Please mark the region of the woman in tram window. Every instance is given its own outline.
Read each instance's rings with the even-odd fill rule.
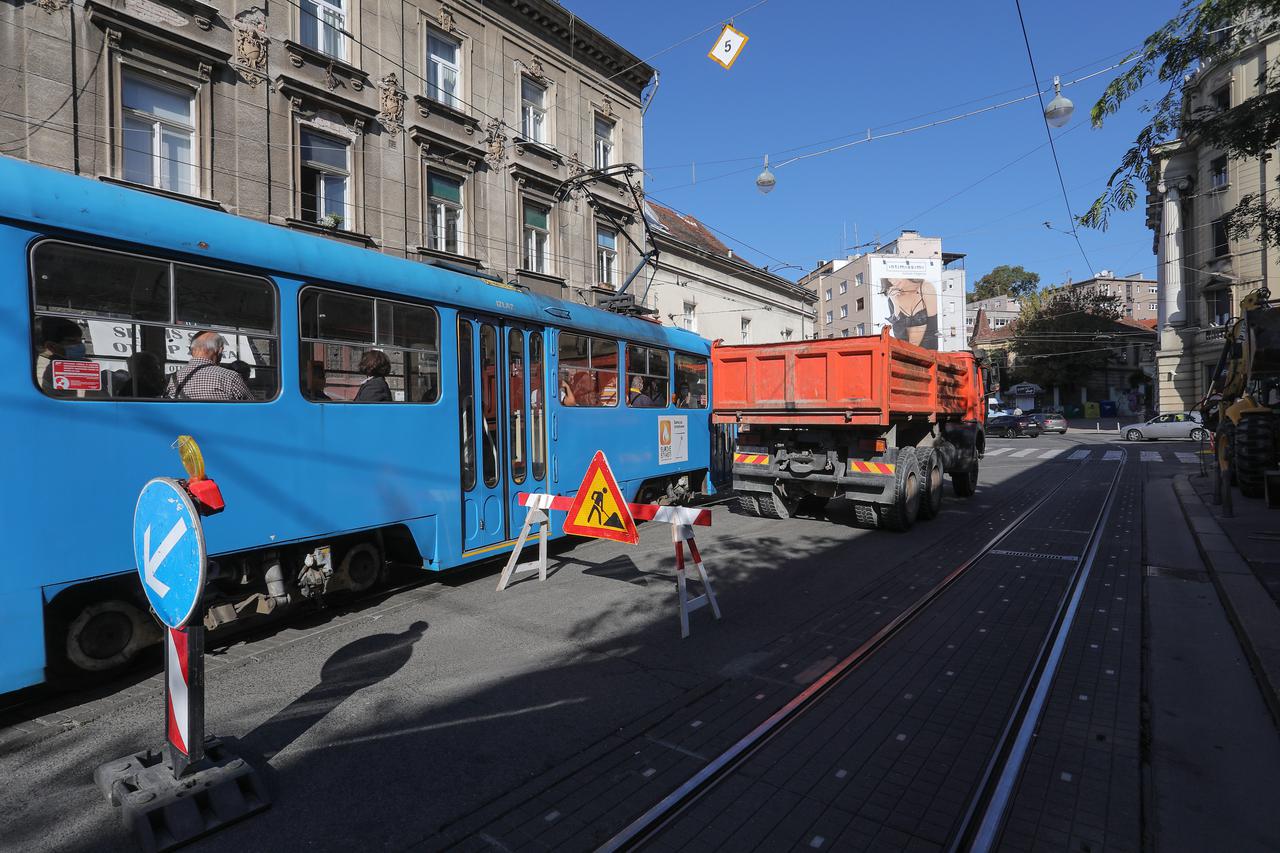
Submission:
[[[386,378],[391,372],[390,360],[384,352],[372,348],[362,356],[358,366],[358,371],[366,376],[360,385],[354,400],[358,402],[390,402],[393,398]]]

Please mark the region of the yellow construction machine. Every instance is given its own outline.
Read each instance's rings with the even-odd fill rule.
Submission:
[[[1280,475],[1271,472],[1280,457],[1280,306],[1271,304],[1268,290],[1261,288],[1241,299],[1241,317],[1229,327],[1211,388],[1199,407],[1207,425],[1214,430],[1214,445],[1220,471],[1239,486],[1242,494],[1249,497],[1261,497],[1267,491],[1269,501],[1280,501]]]

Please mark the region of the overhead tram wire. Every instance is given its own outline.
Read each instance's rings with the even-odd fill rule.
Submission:
[[[1079,238],[1076,218],[1072,210],[1052,132],[1045,109],[1045,105],[1042,92],[1037,88],[1036,96],[1039,101],[1041,119],[1047,136],[1064,202],[1071,223],[1072,235],[1088,270],[1092,273],[1093,267]],[[1038,76],[1023,14],[1019,0],[1014,0],[1034,83],[1038,83]]]

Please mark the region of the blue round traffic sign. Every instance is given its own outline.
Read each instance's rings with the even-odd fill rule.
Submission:
[[[134,515],[133,540],[136,566],[145,592],[156,614],[165,625],[175,629],[185,626],[198,608],[206,580],[206,552],[200,519],[191,500],[180,484],[172,478],[154,478],[145,485],[138,498]]]

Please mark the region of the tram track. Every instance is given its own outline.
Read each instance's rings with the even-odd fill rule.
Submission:
[[[1087,467],[1082,461],[1042,496],[1035,500],[948,574],[846,656],[817,677],[809,686],[705,765],[597,848],[599,852],[640,849],[655,840],[771,742],[819,705],[830,692],[920,619],[984,558],[999,552],[998,546],[1019,531],[1026,522],[1051,501]],[[997,747],[991,754],[949,849],[988,851],[996,840],[1027,748],[1043,706],[1110,513],[1128,457],[1127,452],[1114,471],[1085,542],[1078,555],[1052,621],[1039,646],[1034,663],[1020,686],[1013,709],[1004,721]]]

